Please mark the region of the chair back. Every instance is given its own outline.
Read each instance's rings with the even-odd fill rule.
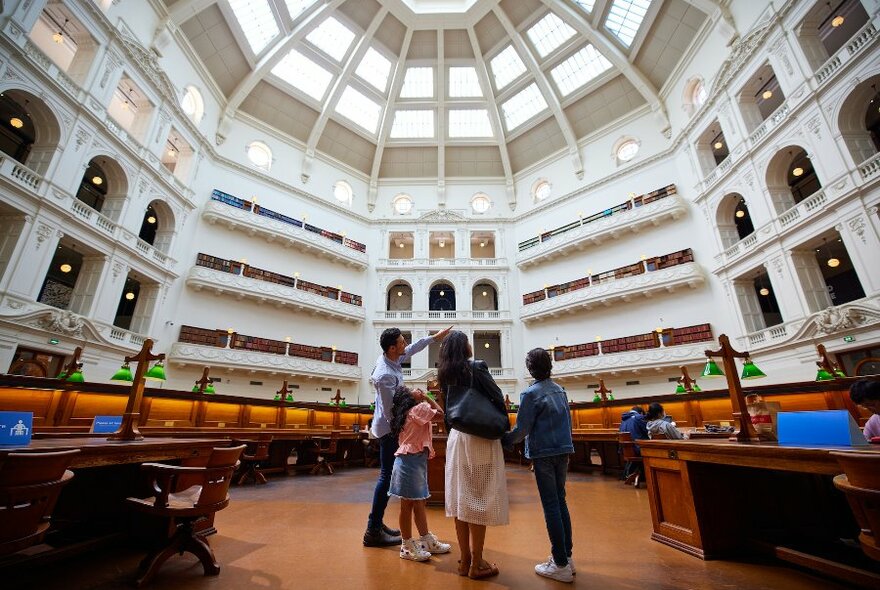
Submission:
[[[262,435],[255,441],[247,441],[247,448],[243,454],[242,458],[251,461],[259,462],[267,460],[269,457],[269,449],[274,436],[271,435]]]
[[[323,454],[331,454],[336,453],[340,433],[332,432],[329,438],[318,438],[318,451]]]
[[[214,448],[208,465],[204,471],[203,480],[199,483],[202,487],[198,500],[194,503],[194,507],[210,512],[224,507],[228,500],[228,491],[232,480],[232,476],[237,466],[239,457],[247,445],[241,445],[236,447],[222,448]]]
[[[624,461],[641,461],[641,457],[636,452],[634,443],[630,432],[620,432],[618,435],[618,441]]]
[[[864,553],[873,559],[880,561],[880,453],[862,452],[830,452],[846,472],[835,477],[833,481],[835,486],[845,494],[861,531],[859,541]]]
[[[650,433],[650,438],[654,440],[664,440],[668,439],[667,435],[665,433],[661,432],[657,431],[659,432],[654,432]]]
[[[11,553],[40,542],[49,526],[50,515],[56,503],[62,487],[74,477],[67,468],[79,450],[40,453],[10,453],[0,460],[0,531],[0,555]]]

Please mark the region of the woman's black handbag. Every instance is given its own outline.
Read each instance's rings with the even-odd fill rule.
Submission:
[[[474,386],[473,373],[477,368],[472,365],[471,383],[469,387],[449,387],[446,393],[446,421],[450,427],[461,432],[488,439],[500,439],[510,428],[509,417],[491,401],[488,393],[483,391],[478,384]]]

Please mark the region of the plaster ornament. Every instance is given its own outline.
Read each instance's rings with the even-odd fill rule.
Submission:
[[[84,324],[82,317],[68,310],[49,311],[46,316],[42,317],[37,321],[39,326],[52,332],[68,335],[77,336],[82,336],[82,332]]]

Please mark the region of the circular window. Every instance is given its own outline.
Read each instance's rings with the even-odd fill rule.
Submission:
[[[491,206],[491,199],[484,193],[478,193],[473,196],[472,201],[472,208],[474,212],[479,213],[485,213]]]
[[[192,120],[197,123],[200,121],[204,113],[204,103],[200,93],[194,86],[189,86],[185,88],[183,97],[181,101],[181,106],[185,114]]]
[[[400,194],[394,198],[392,203],[394,211],[399,214],[405,215],[411,212],[413,207],[413,202],[411,197],[406,194]]]
[[[341,202],[350,204],[353,196],[353,191],[351,185],[345,181],[338,181],[334,184],[333,193],[336,199]]]
[[[264,143],[258,141],[254,141],[247,146],[247,156],[251,163],[258,167],[267,171],[270,169],[272,158],[272,154],[270,148]]]
[[[625,162],[633,159],[639,150],[639,145],[637,141],[633,140],[627,140],[620,145],[617,149],[617,159],[622,162]]]
[[[551,186],[549,182],[545,180],[540,180],[535,186],[533,190],[534,195],[535,199],[540,201],[550,197],[551,193]]]

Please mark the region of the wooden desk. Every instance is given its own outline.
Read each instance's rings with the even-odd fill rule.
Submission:
[[[74,459],[71,465],[72,469],[128,464],[138,464],[146,462],[197,458],[209,456],[214,447],[228,446],[229,441],[221,438],[203,438],[184,440],[162,437],[148,438],[138,441],[108,442],[105,436],[91,436],[87,437],[65,438],[44,438],[34,439],[29,446],[8,446],[0,447],[0,463],[7,453],[62,451],[76,449],[81,451]]]
[[[619,475],[623,469],[623,464],[618,443],[618,430],[606,428],[573,429],[572,436],[575,452],[570,462],[570,469],[577,471],[589,471],[600,469],[604,475]],[[595,448],[601,461],[600,465],[592,462],[592,452]]]
[[[844,546],[839,539],[857,539],[858,528],[843,494],[832,485],[832,476],[844,472],[829,452],[835,450],[853,450],[852,447],[820,448],[781,446],[775,443],[746,444],[714,440],[640,440],[645,467],[653,528],[652,539],[703,559],[723,558],[750,551],[764,552],[865,587],[880,588],[880,564],[865,557],[859,549]],[[870,452],[880,453],[880,449],[861,447]]]

